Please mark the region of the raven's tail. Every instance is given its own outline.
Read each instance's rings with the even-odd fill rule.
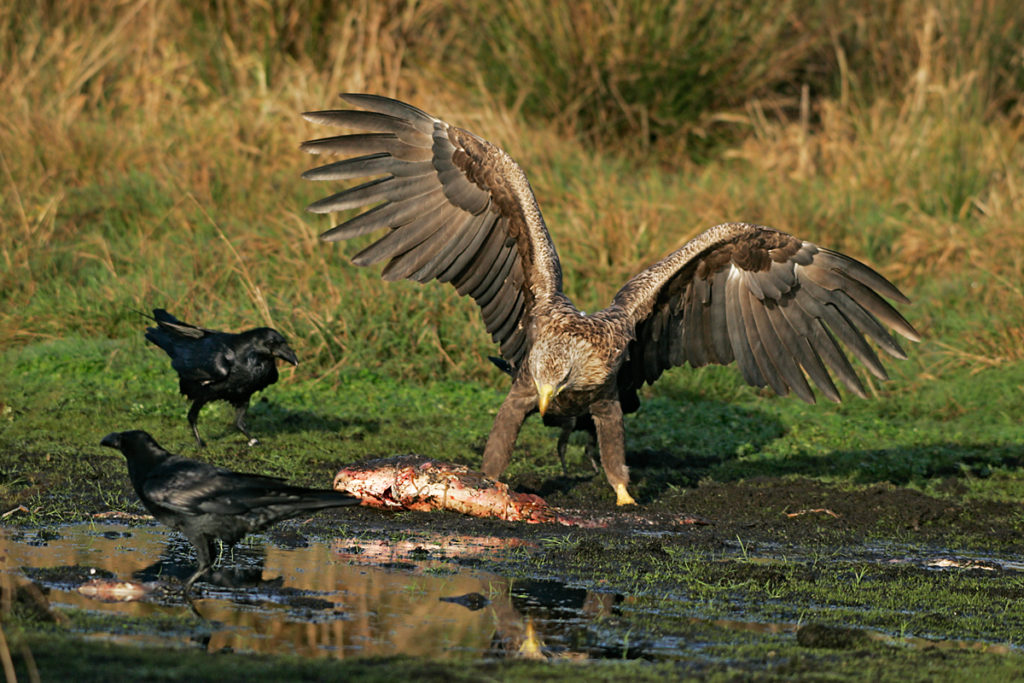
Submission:
[[[361,504],[361,498],[343,492],[325,489],[308,489],[298,488],[295,492],[300,495],[300,501],[296,505],[302,509],[311,510],[357,505]]]
[[[148,327],[145,332],[145,338],[166,352],[174,358],[177,342],[175,336],[170,333],[162,327]]]
[[[500,370],[504,373],[514,377],[515,373],[514,367],[506,360],[500,357],[488,356],[488,359]]]
[[[251,511],[247,516],[256,523],[257,528],[264,528],[268,525],[281,520],[330,508],[359,505],[362,500],[349,494],[326,489],[314,489],[286,486],[277,488],[273,493],[265,492],[253,500],[246,501]]]
[[[208,331],[184,322],[178,319],[164,309],[158,308],[153,310],[153,316],[143,315],[157,323],[157,327],[146,327],[145,338],[164,350],[173,357],[175,348],[182,339],[198,339],[203,337]]]

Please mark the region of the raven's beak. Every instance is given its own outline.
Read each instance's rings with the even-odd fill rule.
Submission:
[[[100,445],[112,448],[119,449],[121,444],[121,432],[112,432],[106,436],[101,440]]]
[[[298,366],[298,360],[293,350],[288,345],[283,345],[276,350],[274,355],[283,360],[295,366]]]
[[[537,387],[538,391],[538,410],[542,417],[548,408],[551,400],[554,397],[555,389],[550,383]]]

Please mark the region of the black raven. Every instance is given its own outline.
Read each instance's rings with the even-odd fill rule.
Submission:
[[[279,521],[326,508],[359,504],[359,498],[333,490],[304,488],[290,485],[280,478],[235,472],[170,453],[159,446],[146,431],[112,432],[102,439],[101,445],[120,450],[127,460],[131,482],[143,505],[161,523],[184,534],[196,550],[199,567],[186,582],[183,595],[189,599],[192,585],[212,567],[214,555],[214,540],[218,539],[229,547],[249,533],[260,531]]]
[[[152,319],[158,326],[146,328],[145,338],[164,350],[172,359],[172,368],[178,372],[180,391],[193,402],[187,417],[199,447],[204,446],[197,427],[198,413],[206,403],[217,400],[226,400],[236,408],[235,425],[249,440],[249,445],[255,445],[259,441],[247,431],[244,420],[252,394],[276,382],[278,378],[275,357],[295,365],[299,364],[296,356],[282,335],[272,328],[262,327],[239,333],[221,332],[202,328],[180,321],[163,309],[154,309]]]

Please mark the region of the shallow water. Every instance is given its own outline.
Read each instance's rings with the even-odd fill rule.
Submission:
[[[654,613],[643,599],[546,580],[515,580],[476,568],[482,559],[515,559],[516,554],[542,551],[528,541],[512,537],[463,537],[416,534],[385,539],[367,535],[312,542],[285,524],[269,534],[253,536],[220,562],[216,574],[197,584],[200,592],[192,610],[180,594],[182,583],[194,570],[194,553],[183,537],[160,526],[103,522],[25,531],[0,529],[0,565],[6,578],[26,576],[47,591],[49,604],[71,613],[70,627],[86,637],[129,643],[317,657],[345,658],[402,654],[442,659],[505,656],[542,656],[571,659],[635,657],[671,659],[700,651],[713,642],[728,642],[745,632],[775,641],[794,638],[799,620],[747,621],[746,597],[736,594],[736,619],[705,618],[680,596],[668,595]],[[860,562],[909,564],[925,571],[1019,572],[1023,565],[1019,561],[902,547],[872,546],[842,555]],[[944,647],[1006,653],[1017,648],[992,642],[924,639],[864,630],[867,638],[912,647]],[[656,617],[671,608],[676,629],[637,641],[630,633],[630,620],[643,615]],[[126,581],[146,593],[132,600],[102,600],[82,593],[97,578],[104,586]],[[742,551],[744,565],[780,564],[780,549],[764,544],[758,557]],[[779,604],[779,614],[795,614],[795,610]]]
[[[345,657],[401,654],[439,658],[528,653],[531,643],[559,656],[587,656],[607,649],[585,632],[587,622],[610,614],[620,597],[570,587],[551,581],[515,581],[466,567],[476,555],[512,552],[525,543],[515,538],[439,538],[412,540],[384,540],[355,537],[308,543],[285,536],[283,545],[258,535],[223,559],[213,583],[198,582],[201,594],[194,604],[202,618],[195,617],[180,595],[180,582],[193,571],[194,554],[181,537],[160,527],[102,523],[74,525],[46,531],[0,532],[3,566],[9,574],[24,574],[47,589],[50,605],[110,615],[109,629],[91,627],[85,635],[120,641],[267,653],[291,653],[309,657]],[[104,601],[82,594],[82,587],[98,577],[141,584],[150,591],[136,601]],[[583,642],[591,643],[583,651],[572,650]],[[527,643],[530,628],[536,636]]]

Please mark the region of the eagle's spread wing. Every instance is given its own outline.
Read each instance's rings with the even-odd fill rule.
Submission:
[[[452,283],[460,294],[472,296],[481,309],[487,330],[500,345],[502,356],[515,365],[526,354],[526,324],[535,304],[561,291],[561,267],[524,172],[503,151],[478,137],[398,101],[374,95],[345,94],[344,100],[367,111],[341,110],[308,113],[303,116],[311,122],[373,132],[306,141],[301,148],[313,154],[336,154],[350,157],[306,172],[303,177],[314,180],[344,180],[381,176],[313,203],[308,210],[320,213],[372,207],[320,236],[327,241],[347,239],[387,228],[389,232],[354,257],[353,263],[363,266],[389,259],[381,275],[387,280],[409,279],[424,283],[432,279]]]
[[[911,325],[882,297],[908,304],[906,297],[887,280],[863,263],[784,233],[761,226],[734,223],[714,226],[632,279],[617,293],[614,304],[635,323],[636,335],[619,378],[632,388],[655,381],[665,369],[688,362],[695,367],[737,361],[745,381],[755,386],[769,386],[782,396],[791,390],[807,402],[815,401],[808,377],[830,401],[840,400],[829,370],[853,393],[864,397],[864,388],[837,339],[877,377],[885,380],[886,372],[865,337],[892,357],[907,358],[886,325],[913,342],[921,338]]]

